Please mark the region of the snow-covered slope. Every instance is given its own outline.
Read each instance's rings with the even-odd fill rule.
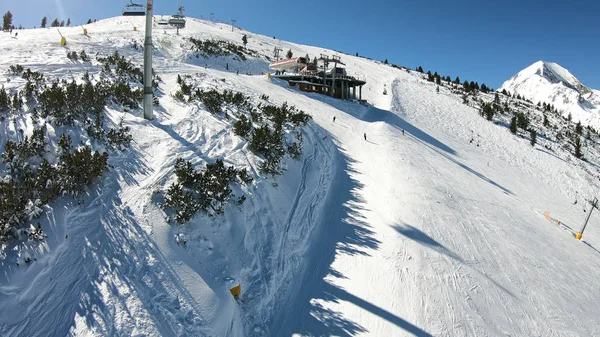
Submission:
[[[521,71],[502,84],[499,90],[506,90],[512,94],[519,95],[536,103],[541,102],[554,105],[557,109],[561,110],[565,117],[570,113],[574,121],[580,121],[584,125],[588,125],[596,127],[600,126],[600,92],[587,87],[567,70],[555,63],[549,62],[539,61]]]
[[[597,164],[576,160],[551,139],[540,138],[537,147],[509,133],[505,124],[488,122],[444,85],[438,94],[435,86],[419,74],[350,55],[340,55],[350,74],[367,80],[362,92],[369,105],[301,92],[284,82],[264,77],[273,48],[292,49],[295,55],[339,54],[323,48],[295,44],[191,18],[179,37],[170,29],[155,31],[154,69],[163,80],[161,102],[153,121],[143,120],[141,110],[130,113],[109,109],[112,121],[122,120],[131,127],[135,143],[131,150],[110,161],[113,168],[88,195],[81,206],[66,198],[53,204],[40,219],[49,236],[45,250],[32,252],[37,261],[16,267],[0,260],[0,336],[356,336],[600,336],[598,310],[600,299],[600,227],[595,212],[581,242],[572,237],[589,213],[583,213],[584,198],[592,198],[600,187]],[[202,109],[173,100],[178,74],[190,74],[204,86],[235,90],[258,100],[264,93],[274,105],[287,102],[313,115],[314,121],[306,131],[304,155],[299,161],[287,160],[285,173],[278,177],[261,176],[257,170],[259,160],[247,148],[247,144],[231,132],[231,125]],[[173,179],[173,163],[178,156],[200,165],[222,157],[228,164],[251,167],[257,183],[243,191],[249,197],[242,207],[231,205],[222,217],[197,216],[179,229],[167,223],[163,212],[153,201],[154,191],[164,189]],[[17,39],[0,34],[0,70],[17,63],[59,78],[99,73],[99,65],[70,62],[53,28],[20,31]],[[139,63],[143,53],[131,47],[133,41],[141,44],[143,19],[116,17],[88,25],[89,37],[83,36],[79,27],[61,29],[71,50],[104,55],[117,51]],[[261,55],[242,62],[231,57],[197,58],[185,37],[224,39],[240,45],[243,34],[248,35],[248,47]],[[29,118],[2,121],[2,138],[15,138],[19,128],[31,130]],[[25,83],[3,74],[0,79],[7,88],[16,89]],[[241,304],[234,301],[228,289],[239,282],[242,286]],[[186,247],[175,244],[174,235],[181,231],[187,239]],[[551,223],[543,216],[550,211]]]

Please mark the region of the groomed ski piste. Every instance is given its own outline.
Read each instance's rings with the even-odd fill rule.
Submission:
[[[443,86],[440,92],[420,74],[390,67],[374,60],[341,54],[349,73],[367,81],[361,92],[368,105],[303,92],[267,75],[268,61],[257,57],[241,63],[230,57],[196,58],[185,37],[224,39],[240,45],[242,34],[248,34],[248,48],[270,56],[275,45],[298,55],[339,54],[327,49],[291,43],[202,20],[190,19],[178,37],[173,29],[154,30],[154,70],[162,78],[160,104],[152,121],[144,120],[141,111],[125,112],[108,108],[111,121],[132,127],[133,147],[108,162],[113,168],[93,186],[80,205],[68,196],[51,204],[40,220],[48,236],[44,249],[28,252],[36,260],[28,265],[14,265],[15,253],[0,261],[0,336],[508,336],[600,336],[600,212],[593,214],[581,242],[573,237],[589,213],[583,213],[584,197],[591,198],[598,192],[597,164],[580,162],[556,145],[556,154],[509,133],[507,125],[488,122]],[[266,93],[273,104],[290,103],[314,117],[304,132],[305,146],[301,160],[286,160],[284,174],[272,178],[257,171],[260,160],[223,120],[173,99],[177,74],[197,76],[203,83],[234,90],[254,98]],[[0,33],[0,70],[17,63],[53,78],[80,78],[84,72],[99,73],[98,63],[70,62],[65,52],[85,50],[90,56],[112,54],[115,50],[141,65],[144,53],[131,47],[132,40],[143,46],[143,18],[114,17],[86,26],[89,36],[83,36],[81,27],[60,28],[68,47],[59,47],[60,36],[55,28],[22,30],[16,39]],[[250,167],[256,182],[243,191],[249,198],[240,208],[232,203],[221,216],[210,217],[200,214],[181,227],[168,223],[152,197],[174,180],[173,164],[179,156],[201,166],[220,157],[233,166]],[[1,139],[14,138],[19,127],[31,132],[27,119],[2,122]],[[228,290],[239,283],[243,287],[239,303],[234,300]],[[24,82],[0,77],[5,88],[19,88]],[[544,218],[544,211],[562,222],[560,227]],[[187,245],[176,244],[176,234],[183,233]],[[385,84],[389,94],[381,94]]]

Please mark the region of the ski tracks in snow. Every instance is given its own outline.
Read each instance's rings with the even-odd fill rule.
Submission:
[[[253,289],[253,295],[248,299],[247,308],[252,308],[258,312],[244,312],[246,323],[246,336],[269,336],[270,318],[286,308],[290,294],[290,286],[299,275],[304,261],[304,255],[309,246],[310,235],[317,225],[315,218],[319,213],[319,208],[323,205],[322,201],[329,189],[329,184],[332,172],[331,144],[322,142],[316,126],[311,126],[305,134],[306,147],[312,151],[303,158],[299,174],[297,187],[290,201],[286,216],[280,220],[270,216],[275,210],[268,212],[260,211],[261,221],[248,220],[257,224],[263,223],[261,230],[251,228],[246,237],[247,249],[255,252],[251,269],[246,276],[246,280],[250,282],[248,286]],[[261,205],[277,205],[264,197],[255,195]],[[287,175],[293,174],[288,171]]]

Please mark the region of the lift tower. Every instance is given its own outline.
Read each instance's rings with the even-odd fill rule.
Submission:
[[[145,31],[144,54],[144,118],[149,120],[153,119],[153,102],[152,79],[152,6],[153,0],[147,0],[146,13],[146,26]]]

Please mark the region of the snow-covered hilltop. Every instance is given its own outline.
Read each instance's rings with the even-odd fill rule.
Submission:
[[[0,32],[0,82],[12,103],[0,109],[0,150],[4,152],[0,166],[0,193],[23,182],[8,172],[25,172],[23,181],[36,178],[30,188],[62,187],[55,177],[38,178],[43,167],[67,166],[68,153],[88,148],[108,153],[106,172],[86,182],[82,193],[54,193],[51,201],[22,200],[21,225],[37,225],[48,236],[35,242],[26,236],[1,243],[5,255],[0,258],[0,336],[205,336],[210,337],[321,336],[600,336],[600,220],[595,210],[580,242],[573,237],[591,210],[588,203],[600,188],[599,134],[576,127],[552,110],[494,91],[480,90],[474,81],[461,83],[370,59],[264,36],[226,25],[190,18],[178,34],[155,17],[153,68],[156,74],[154,120],[145,120],[137,102],[140,87],[138,69],[143,61],[144,18],[114,17],[81,27],[60,28],[68,46],[59,46],[61,35],[54,28],[21,30],[16,38]],[[309,59],[322,55],[339,56],[349,75],[362,81],[362,103],[303,91],[281,79],[267,76],[275,47]],[[565,72],[551,66],[542,72],[565,88],[584,89]],[[129,146],[122,149],[104,140],[113,135],[132,136]],[[85,93],[99,93],[91,114],[84,98]],[[299,109],[313,117],[306,126],[298,126]],[[231,296],[230,288],[241,285],[239,302]],[[255,142],[259,134],[274,142]],[[1,194],[0,206],[5,207],[8,194]],[[168,204],[181,206],[177,213]]]
[[[566,69],[555,63],[542,61],[538,61],[518,73],[502,84],[498,91],[506,90],[512,94],[518,95],[535,103],[540,102],[554,105],[559,110],[563,113],[566,118],[570,113],[574,121],[580,121],[585,126],[589,125],[598,128],[600,125],[600,91],[589,88],[586,86]]]

